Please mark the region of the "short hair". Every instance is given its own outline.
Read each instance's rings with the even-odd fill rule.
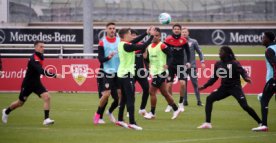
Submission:
[[[234,53],[230,47],[228,46],[223,46],[219,49],[222,50],[225,52],[226,56],[227,57],[223,57],[228,59],[231,60],[236,60],[235,54]],[[222,58],[221,60],[223,60]]]
[[[174,29],[174,27],[179,27],[181,30],[181,25],[177,23],[178,24],[174,24],[172,28]]]
[[[120,29],[118,33],[119,33],[119,36],[122,40],[124,37],[124,35],[128,33],[131,29],[129,28],[123,28],[121,29]]]
[[[186,27],[182,27],[182,30],[185,30],[185,28],[188,32],[189,30],[190,29]]]
[[[115,23],[114,22],[110,22],[106,24],[106,28],[107,27],[111,25],[115,25]]]
[[[159,33],[161,33],[161,29],[159,27],[155,27],[155,30]]]
[[[264,35],[271,41],[269,42],[273,42],[275,39],[275,34],[272,32],[264,32]]]
[[[44,43],[44,41],[38,40],[37,39],[34,43],[34,47],[40,43]]]
[[[131,29],[131,34],[134,34],[139,35],[138,31],[137,31],[133,29]]]

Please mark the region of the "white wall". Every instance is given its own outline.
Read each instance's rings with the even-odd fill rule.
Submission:
[[[0,23],[6,23],[8,20],[8,0],[0,0]]]

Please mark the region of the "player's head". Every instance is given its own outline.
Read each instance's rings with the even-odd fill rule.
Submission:
[[[111,22],[110,22],[106,24],[106,32],[108,37],[112,38],[116,36],[116,30],[115,23]]]
[[[181,33],[181,25],[179,24],[174,24],[172,28],[172,31],[174,35],[180,35]]]
[[[189,36],[189,29],[185,27],[186,28],[182,28],[181,35],[183,37],[188,38]]]
[[[161,40],[161,32],[160,28],[156,27],[155,26],[155,31],[156,31],[154,35],[154,37],[152,41],[152,43],[159,43]]]
[[[269,46],[269,44],[275,41],[275,34],[272,32],[264,32],[262,39],[262,44],[265,46]]]
[[[219,55],[221,60],[225,62],[229,61],[236,60],[235,56],[232,50],[229,46],[223,46],[220,48]]]
[[[119,30],[119,37],[123,40],[127,42],[131,41],[133,39],[131,33],[131,29],[129,28],[123,28]]]
[[[44,43],[45,42],[41,41],[38,40],[34,42],[34,45],[35,51],[40,53],[44,53]]]
[[[139,35],[137,31],[133,29],[131,29],[131,35],[134,40],[138,35]]]

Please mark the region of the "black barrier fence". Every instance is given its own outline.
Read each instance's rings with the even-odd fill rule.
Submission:
[[[39,40],[45,41],[48,44],[83,44],[83,29],[65,29],[43,28],[39,29],[35,28],[34,29],[26,28],[18,29],[4,28],[0,29],[0,44],[32,44],[34,41]],[[193,38],[198,40],[199,44],[204,45],[259,45],[261,41],[263,32],[267,31],[271,31],[276,33],[276,29],[259,29],[253,28],[251,29],[190,29],[190,36]],[[100,38],[102,38],[105,34],[104,29],[94,29],[94,43],[97,44]],[[172,33],[171,29],[162,29],[162,41],[166,37]],[[141,34],[146,31],[144,29],[135,29]]]

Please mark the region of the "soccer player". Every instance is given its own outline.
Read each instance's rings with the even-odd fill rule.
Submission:
[[[198,88],[198,82],[197,78],[196,63],[195,52],[197,52],[198,53],[201,64],[201,66],[204,70],[205,67],[203,54],[200,47],[199,47],[198,43],[196,39],[193,39],[189,37],[189,32],[188,28],[183,28],[181,34],[181,36],[187,39],[188,41],[189,46],[190,50],[190,56],[191,68],[187,69],[187,73],[190,77],[194,90],[197,101],[197,105],[199,106],[203,106],[200,98],[200,94]],[[185,90],[184,97],[184,106],[188,106],[187,91],[188,90]],[[188,82],[186,77],[186,88],[184,89],[187,89]],[[186,63],[187,59],[186,60],[185,58],[184,63]]]
[[[97,111],[94,116],[94,124],[104,123],[103,118],[102,120],[103,115],[109,96],[112,95],[113,101],[113,102],[110,107],[106,112],[109,117],[110,121],[114,123],[116,122],[116,120],[112,113],[116,108],[118,106],[119,100],[118,91],[119,93],[121,92],[116,90],[120,90],[119,83],[117,75],[117,71],[119,66],[118,45],[120,41],[120,37],[116,37],[116,30],[115,23],[110,22],[106,26],[106,34],[107,34],[103,39],[99,41],[98,54],[98,58],[101,64],[101,68],[100,72],[98,76],[98,85],[100,89],[100,98],[99,105]]]
[[[212,128],[211,121],[211,115],[213,104],[216,100],[217,101],[221,100],[231,95],[235,98],[243,109],[244,110],[259,124],[262,122],[256,113],[247,103],[247,102],[246,98],[242,89],[240,77],[241,76],[246,82],[251,83],[251,80],[247,73],[236,59],[234,54],[231,48],[227,46],[222,46],[219,51],[220,61],[216,62],[215,65],[213,73],[214,73],[207,83],[202,86],[199,87],[199,90],[203,90],[212,85],[217,81],[220,76],[221,80],[221,84],[219,88],[215,91],[210,94],[206,99],[206,104],[205,108],[206,118],[205,123],[204,123],[197,128],[200,128],[207,129]]]
[[[155,118],[155,111],[156,107],[157,99],[156,95],[158,90],[159,89],[161,93],[165,98],[168,103],[173,109],[174,110],[173,117],[170,119],[176,119],[180,112],[172,97],[168,91],[166,85],[166,79],[168,75],[167,71],[168,67],[172,62],[172,55],[170,50],[164,43],[160,42],[161,40],[161,31],[159,28],[155,28],[156,30],[156,34],[155,34],[151,44],[148,46],[147,50],[150,67],[150,73],[152,77],[152,82],[150,87],[151,105],[151,111],[144,116],[147,119],[151,119]]]
[[[122,97],[120,103],[118,118],[116,125],[137,130],[142,130],[142,127],[138,126],[136,123],[134,116],[135,91],[134,78],[133,78],[135,74],[135,51],[140,50],[144,50],[151,42],[155,33],[155,31],[154,27],[152,27],[147,30],[147,33],[151,35],[149,39],[143,44],[141,45],[136,43],[142,40],[145,36],[144,34],[134,39],[132,39],[130,28],[123,28],[119,31],[119,35],[121,39],[121,42],[119,43],[118,50],[120,60],[120,64],[118,70],[118,76],[120,79],[122,93]],[[128,124],[124,122],[123,117],[125,105],[127,105],[127,109],[129,113],[129,126]]]
[[[172,28],[172,32],[174,33],[166,38],[164,43],[173,51],[173,61],[171,65],[170,65],[168,69],[169,71],[169,76],[167,82],[168,90],[171,96],[172,94],[172,86],[174,79],[175,75],[178,77],[180,85],[180,90],[179,107],[181,112],[185,111],[184,110],[183,100],[184,98],[184,93],[186,86],[186,80],[187,76],[185,71],[191,66],[190,63],[190,49],[186,38],[182,37],[181,36],[181,25],[177,24],[174,24]],[[184,65],[184,50],[185,50],[187,58],[187,62],[185,66]],[[165,112],[170,112],[172,108],[169,104],[165,110]]]
[[[141,105],[140,103],[140,108],[138,113],[143,116],[144,116],[146,112],[145,108],[146,108],[147,101],[149,96],[149,87],[148,76],[148,72],[145,67],[145,63],[143,55],[145,52],[145,47],[144,50],[141,50],[135,51],[135,75],[134,77],[135,83],[138,82],[142,88],[143,91]],[[138,36],[138,32],[135,30],[131,29],[131,34],[133,39],[134,39]],[[146,33],[143,34],[145,35],[141,35],[144,37],[148,34]],[[139,42],[138,44],[143,44]]]
[[[265,56],[266,58],[266,63],[267,71],[266,78],[266,82],[261,98],[261,103],[262,121],[262,125],[258,127],[251,129],[254,131],[268,131],[267,121],[268,109],[268,105],[271,98],[274,94],[276,91],[276,76],[275,72],[276,64],[276,48],[275,37],[274,33],[270,32],[265,32],[262,39],[262,43],[266,48]]]
[[[43,125],[50,125],[54,123],[54,120],[53,120],[49,118],[50,106],[50,95],[46,89],[41,82],[40,77],[40,75],[44,75],[44,76],[57,78],[61,78],[63,77],[59,74],[50,73],[42,68],[44,60],[44,55],[43,57],[44,49],[44,42],[42,41],[35,41],[34,45],[35,49],[35,53],[31,56],[28,62],[26,74],[22,84],[21,89],[19,96],[19,99],[13,102],[12,102],[10,106],[2,110],[2,122],[6,124],[8,121],[8,116],[11,112],[12,111],[22,106],[23,106],[29,95],[33,92],[43,99],[44,103],[44,118]]]

